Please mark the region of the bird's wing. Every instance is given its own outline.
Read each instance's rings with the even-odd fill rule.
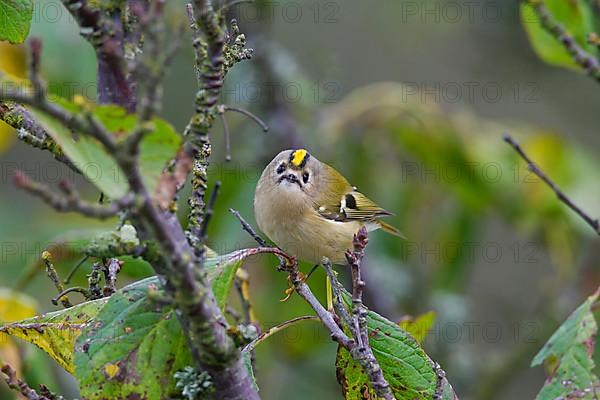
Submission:
[[[391,213],[380,207],[360,192],[354,190],[344,195],[334,204],[326,204],[318,205],[318,211],[323,217],[338,221],[350,221],[355,220],[370,221],[378,217],[391,215]]]

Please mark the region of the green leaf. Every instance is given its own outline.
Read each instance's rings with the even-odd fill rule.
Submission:
[[[559,358],[566,354],[573,347],[585,342],[595,335],[597,330],[597,326],[591,309],[592,305],[598,298],[600,292],[596,292],[574,311],[552,336],[534,358],[531,365],[536,366],[541,364],[546,360],[552,357]]]
[[[121,198],[128,192],[128,186],[120,169],[112,158],[95,139],[79,134],[75,135],[68,129],[55,119],[34,109],[30,110],[36,119],[45,130],[49,133],[67,156],[87,180],[111,198]]]
[[[536,398],[540,400],[547,400],[561,398],[595,399],[600,391],[600,380],[594,374],[594,367],[593,357],[597,332],[597,324],[594,317],[592,308],[600,296],[600,288],[576,309],[551,337],[531,362],[533,367],[545,363],[551,366],[552,371],[544,386]]]
[[[140,150],[140,168],[142,176],[148,188],[150,194],[156,193],[159,178],[163,170],[169,161],[174,158],[181,144],[181,138],[170,123],[158,118],[153,118],[152,122],[154,126],[153,132],[145,136],[141,143]]]
[[[29,32],[30,24],[33,14],[33,4],[32,0],[2,0],[0,3],[0,40],[7,40],[13,44],[18,44],[24,42]]]
[[[13,323],[0,327],[0,332],[19,338],[35,345],[47,353],[67,371],[73,373],[74,369],[73,362],[73,354],[75,341],[86,325],[102,308],[109,300],[105,298],[98,300],[82,303],[71,308],[50,313]]]
[[[210,268],[208,274],[212,284],[213,292],[219,306],[222,310],[224,309],[232,287],[236,272],[243,262],[243,259],[232,255],[215,258],[209,265],[208,261],[206,267]],[[210,265],[215,262],[214,267]]]
[[[148,298],[148,290],[161,291],[158,277],[151,277],[128,286],[113,294],[106,305],[91,323],[86,326],[81,336],[77,339],[75,353],[75,374],[78,380],[82,396],[87,399],[128,398],[160,399],[173,397],[176,393],[174,373],[192,364],[192,359],[178,320],[171,307],[158,305]],[[208,259],[206,265],[216,299],[219,305],[224,308],[237,270],[243,261],[244,255],[243,251]]]
[[[31,110],[35,117],[48,132],[85,177],[100,190],[112,198],[119,198],[125,195],[129,189],[127,181],[122,171],[112,157],[107,153],[99,142],[85,135],[75,134],[54,119],[39,111]],[[158,118],[152,118],[152,131],[145,135],[140,145],[139,165],[142,177],[150,193],[154,193],[161,173],[168,161],[174,157],[181,144],[181,139],[170,123]],[[94,117],[119,140],[124,140],[137,126],[136,116],[128,113],[122,107],[114,105],[91,106],[91,112]],[[56,103],[74,113],[80,113],[84,111],[83,106],[59,98]]]
[[[436,394],[443,394],[441,398],[454,399],[454,392],[444,377],[442,372],[430,359],[412,336],[395,324],[374,312],[369,311],[367,317],[367,324],[369,335],[369,341],[376,359],[379,363],[396,399],[403,400],[429,400]],[[347,350],[339,347],[336,362],[336,374],[346,399],[369,398],[375,398],[375,394],[369,384],[367,377],[360,367],[352,358]]]
[[[337,379],[342,387],[342,392],[345,399],[375,399],[377,398],[373,389],[369,384],[367,375],[363,371],[359,364],[356,363],[352,358],[349,352],[340,346],[339,346],[337,351],[336,362],[336,373]]]
[[[170,308],[152,303],[147,297],[149,286],[156,282],[156,278],[150,278],[124,288],[111,296],[110,300],[97,316],[93,322],[86,327],[76,342],[75,355],[75,372],[82,396],[87,399],[124,398],[133,398],[156,399],[172,397],[175,393],[174,373],[193,363],[178,320]]]
[[[557,22],[564,27],[567,31],[583,49],[593,56],[597,54],[596,48],[592,45],[587,43],[587,34],[595,31],[593,13],[588,2],[584,0],[565,1],[561,0],[545,0],[544,4]],[[535,8],[525,2],[520,5],[521,21],[532,45],[537,54],[545,61],[551,64],[566,67],[579,69],[572,57],[561,42],[541,26],[540,20]]]
[[[563,356],[558,366],[553,372],[536,398],[538,400],[575,399],[596,400],[600,394],[600,382],[593,372],[594,368],[594,363],[587,349],[583,346],[571,347]]]
[[[158,277],[150,277],[123,288],[111,297],[83,303],[68,309],[50,313],[8,324],[0,327],[0,334],[8,334],[34,344],[48,354],[66,370],[71,373],[77,373],[73,361],[76,341],[83,332],[85,336],[84,340],[90,339],[90,332],[101,332],[91,337],[92,341],[106,341],[110,344],[110,339],[119,332],[110,330],[119,324],[103,323],[121,308],[120,316],[124,319],[118,321],[122,326],[126,322],[132,322],[132,327],[139,323],[152,331],[147,334],[159,337],[167,335],[181,341],[183,336],[178,324],[170,322],[175,320],[171,309],[158,311],[146,296],[151,285],[159,286]],[[212,258],[207,259],[206,266],[218,304],[224,308],[237,270],[246,256],[244,250],[219,257],[211,250],[207,248],[207,255]],[[0,293],[9,297],[6,303],[0,302],[0,312],[4,309],[7,319],[22,318],[27,314],[15,305],[11,293],[4,289]],[[136,347],[145,351],[145,347],[152,344],[153,337],[140,336],[139,330],[135,331],[127,329],[125,333],[134,335],[124,337]],[[98,364],[106,370],[95,371],[115,378],[119,364],[112,365]],[[130,360],[131,353],[127,353],[126,362],[138,361],[153,366],[157,366],[153,360]],[[168,342],[186,353],[188,348],[179,342]],[[119,353],[124,348],[107,346],[105,351]],[[122,298],[132,299],[137,304],[132,304],[126,309]],[[146,311],[141,322],[139,320],[140,309]],[[81,350],[87,344],[78,342]]]

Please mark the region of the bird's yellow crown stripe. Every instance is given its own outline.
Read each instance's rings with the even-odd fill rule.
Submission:
[[[308,155],[308,151],[304,149],[299,149],[294,151],[291,155],[291,162],[294,166],[299,167],[303,164]]]

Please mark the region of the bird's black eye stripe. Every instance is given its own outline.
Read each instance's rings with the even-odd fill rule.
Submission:
[[[308,182],[309,178],[309,174],[308,172],[304,172],[302,176],[303,182],[306,184]]]
[[[352,209],[356,209],[357,207],[356,200],[353,195],[349,194],[348,193],[345,197],[346,207]]]
[[[282,174],[285,171],[286,167],[285,163],[281,163],[278,167],[276,171],[278,174]]]

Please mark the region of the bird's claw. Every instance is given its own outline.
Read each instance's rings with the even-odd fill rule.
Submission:
[[[288,275],[288,284],[290,285],[284,292],[286,296],[282,299],[281,298],[280,302],[285,302],[289,300],[292,295],[295,291],[295,287],[292,283],[290,278]],[[304,274],[302,272],[298,272],[298,276],[300,280],[300,281],[305,282],[308,277]]]

